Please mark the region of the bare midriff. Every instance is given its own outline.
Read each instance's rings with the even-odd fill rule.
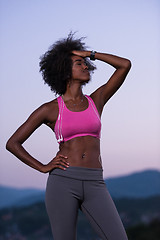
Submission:
[[[82,167],[93,168],[102,168],[101,162],[100,151],[100,140],[97,138],[90,136],[84,136],[82,137],[77,137],[65,142],[60,144],[59,150],[58,154],[61,154],[68,157],[67,161],[68,161],[70,166]]]

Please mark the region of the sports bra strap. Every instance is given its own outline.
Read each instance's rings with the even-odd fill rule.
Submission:
[[[85,95],[86,98],[90,101],[91,105],[95,112],[95,113],[100,121],[101,121],[99,113],[95,104],[93,100],[90,96]]]
[[[58,123],[58,137],[57,141],[58,143],[63,141],[62,130],[62,118],[63,114],[64,104],[63,100],[61,96],[60,95],[57,99],[59,107]]]

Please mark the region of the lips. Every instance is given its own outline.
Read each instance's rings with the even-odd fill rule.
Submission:
[[[88,70],[83,71],[84,74],[89,75],[90,75]]]

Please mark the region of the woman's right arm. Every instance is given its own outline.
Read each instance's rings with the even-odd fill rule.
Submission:
[[[27,152],[22,145],[30,136],[34,131],[44,123],[50,121],[49,117],[48,116],[49,111],[49,107],[46,103],[32,113],[29,117],[17,130],[10,138],[7,142],[6,147],[6,149],[12,153],[19,159],[24,163],[33,168],[41,172],[46,173],[50,171],[55,168],[60,168],[64,170],[68,165],[67,161],[67,157],[62,155],[58,155],[54,158],[47,164],[45,165],[36,159]]]

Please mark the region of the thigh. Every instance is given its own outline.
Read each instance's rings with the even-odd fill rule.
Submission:
[[[85,214],[89,220],[91,224],[100,237],[105,240],[127,240],[127,236],[120,218],[113,201],[108,191],[104,182],[105,181],[89,181],[84,183],[84,190],[85,196],[84,201],[82,205],[82,210]]]
[[[54,175],[50,175],[48,179],[46,191],[46,197],[45,199],[46,207],[50,222],[54,239],[55,240],[62,240],[66,239],[75,240],[76,236],[76,226],[78,210],[78,198],[74,197],[74,195],[79,194],[75,193],[76,184],[72,182],[75,180],[73,180],[65,177]]]

